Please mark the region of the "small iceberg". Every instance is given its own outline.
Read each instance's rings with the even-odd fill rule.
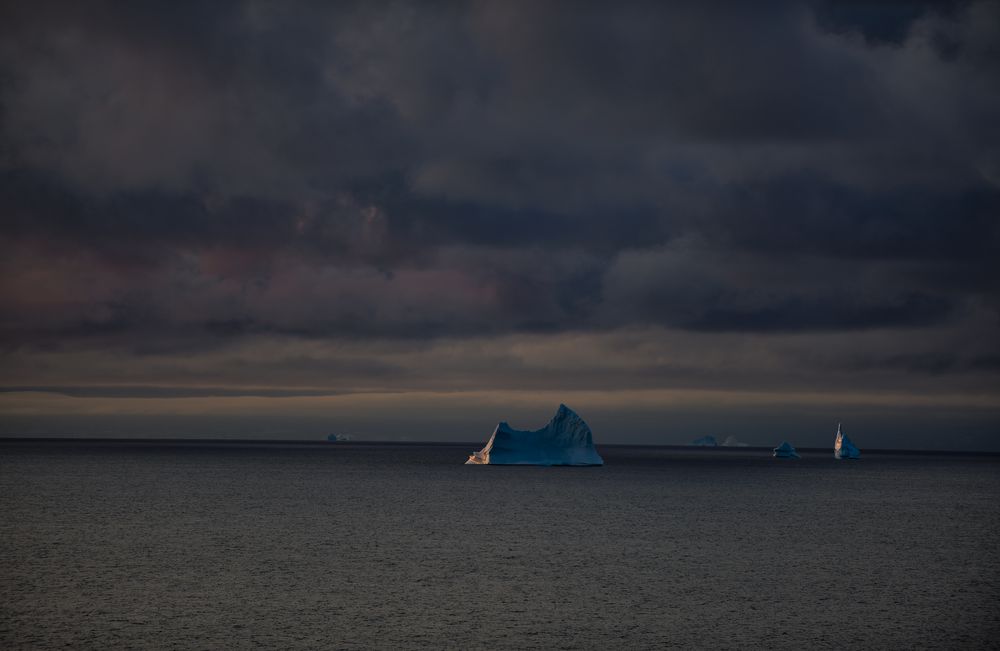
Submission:
[[[348,434],[329,434],[326,440],[329,442],[346,442],[352,440],[352,436]]]
[[[838,428],[836,435],[834,449],[834,456],[838,459],[858,459],[860,456],[860,451],[846,435],[842,431],[840,422]]]
[[[712,447],[716,447],[719,445],[715,437],[711,436],[705,436],[692,441],[691,446]]]
[[[777,458],[784,458],[799,459],[800,457],[793,446],[786,441],[783,442],[777,447],[773,449],[773,456]]]
[[[723,441],[722,446],[729,447],[748,447],[749,444],[741,442],[734,436],[730,435]]]
[[[514,430],[505,422],[500,422],[483,449],[470,455],[466,464],[479,465],[544,465],[600,466],[604,463],[594,447],[590,428],[574,411],[561,404],[552,420],[543,428],[533,431]]]

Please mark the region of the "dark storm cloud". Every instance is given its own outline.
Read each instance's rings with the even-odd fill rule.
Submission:
[[[216,3],[45,3],[5,7],[0,48],[0,204],[4,254],[0,334],[9,346],[87,344],[142,352],[208,349],[239,336],[434,338],[528,332],[606,331],[647,324],[704,332],[858,331],[875,328],[923,329],[961,321],[977,331],[996,325],[1000,197],[998,9],[991,3],[858,5],[851,3],[667,6],[657,3],[315,3],[220,2]]]
[[[901,45],[906,39],[914,23],[932,11],[951,15],[970,3],[964,2],[907,2],[887,1],[835,0],[830,2],[821,2],[816,5],[818,23],[825,29],[842,33],[860,33],[869,43]]]
[[[914,327],[941,322],[950,312],[950,304],[943,299],[916,294],[901,297],[893,304],[881,301],[875,304],[866,304],[847,298],[840,301],[828,298],[808,299],[797,297],[785,298],[762,307],[743,309],[727,307],[709,309],[683,325],[699,329],[714,330],[770,331],[775,332],[808,329],[841,330],[860,328],[893,326]]]

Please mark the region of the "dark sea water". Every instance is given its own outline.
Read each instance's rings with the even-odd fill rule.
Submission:
[[[859,462],[835,461],[829,453],[806,454],[801,461],[774,460],[761,451],[600,448],[608,465],[601,468],[482,467],[462,465],[472,446],[279,446],[49,445],[0,443],[0,648],[163,648],[196,649],[245,648],[792,648],[1000,648],[1000,457],[867,454]]]

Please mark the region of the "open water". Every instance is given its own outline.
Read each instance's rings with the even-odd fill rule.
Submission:
[[[867,454],[859,461],[835,461],[828,452],[805,455],[801,461],[771,459],[768,451],[600,448],[607,465],[601,468],[484,467],[462,465],[472,447],[335,444],[323,446],[232,445],[226,446],[35,444],[0,443],[0,647],[7,649],[442,648],[470,649],[579,648],[1000,648],[1000,457]]]

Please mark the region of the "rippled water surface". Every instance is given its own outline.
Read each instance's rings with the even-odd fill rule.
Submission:
[[[0,647],[5,648],[693,648],[998,648],[1000,636],[1000,457],[869,455],[857,462],[837,462],[828,454],[806,455],[800,462],[775,460],[760,451],[603,448],[604,468],[465,467],[466,447],[373,445],[188,447],[143,445],[100,446],[0,444]]]

